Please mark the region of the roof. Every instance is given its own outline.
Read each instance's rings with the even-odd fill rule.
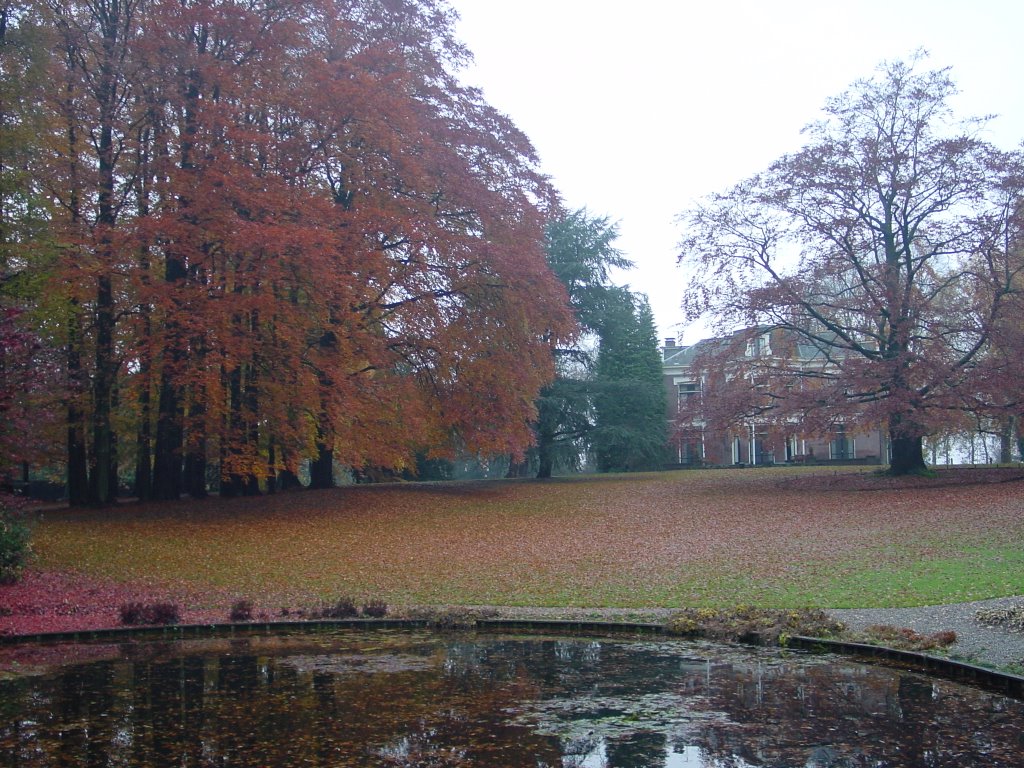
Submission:
[[[772,342],[778,348],[782,346],[779,342],[784,339],[789,342],[786,346],[796,351],[791,360],[802,362],[825,361],[830,357],[827,343],[817,344],[803,335],[791,329],[764,326],[742,329],[726,336],[704,339],[688,346],[663,346],[663,368],[676,367],[690,367],[699,356],[720,351],[726,351],[730,345],[736,345],[748,338],[754,337],[760,333],[773,335]],[[837,351],[831,351],[831,356],[836,356]],[[782,334],[781,339],[775,334]]]

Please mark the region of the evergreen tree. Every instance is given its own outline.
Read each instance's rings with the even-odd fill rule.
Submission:
[[[607,306],[598,330],[600,342],[594,386],[595,425],[590,434],[591,449],[600,472],[658,469],[665,460],[667,441],[666,398],[654,318],[646,297],[622,288],[615,293],[615,300]]]
[[[543,390],[536,403],[538,414],[534,427],[536,443],[537,478],[550,477],[555,467],[573,470],[579,469],[593,421],[591,384],[592,354],[587,348],[619,290],[612,285],[610,274],[613,269],[629,269],[633,264],[612,245],[618,236],[617,227],[606,217],[591,216],[584,207],[548,224],[546,231],[547,260],[552,270],[565,287],[583,334],[575,345],[556,350],[557,378]],[[517,467],[512,466],[509,474],[517,474]]]

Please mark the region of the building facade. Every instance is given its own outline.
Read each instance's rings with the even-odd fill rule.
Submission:
[[[780,329],[766,329],[760,332],[745,331],[729,337],[704,340],[689,346],[677,346],[674,338],[667,338],[663,347],[663,376],[668,397],[668,415],[673,456],[677,466],[756,466],[780,464],[829,463],[882,463],[889,451],[885,434],[877,424],[861,424],[841,421],[815,431],[796,419],[778,420],[765,417],[750,416],[734,420],[728,427],[712,426],[717,420],[705,416],[713,410],[720,414],[730,406],[713,399],[724,397],[725,388],[712,386],[716,380],[745,377],[747,391],[756,391],[758,370],[774,370],[825,365],[816,350]],[[713,367],[708,364],[709,358],[716,361]]]

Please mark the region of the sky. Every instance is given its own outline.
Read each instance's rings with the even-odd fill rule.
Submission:
[[[619,227],[618,247],[637,267],[615,279],[649,296],[660,334],[690,344],[714,332],[703,321],[686,325],[679,305],[688,281],[675,259],[682,231],[676,217],[700,200],[766,168],[773,160],[804,145],[801,128],[820,117],[825,100],[846,90],[857,79],[871,77],[883,61],[908,60],[918,48],[929,51],[925,69],[949,67],[960,92],[952,106],[959,117],[994,115],[986,138],[1004,150],[1024,143],[1024,1],[1008,0],[622,0],[448,0],[459,13],[458,35],[474,54],[474,65],[462,74],[464,82],[482,88],[489,103],[508,115],[529,136],[568,208],[609,216]]]

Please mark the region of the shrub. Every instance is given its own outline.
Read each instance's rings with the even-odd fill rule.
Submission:
[[[0,583],[13,583],[19,579],[25,567],[32,558],[31,537],[31,530],[19,513],[19,500],[3,496],[0,500]]]
[[[335,601],[334,605],[324,605],[317,613],[317,618],[343,619],[357,617],[360,613],[353,599],[344,596]]]
[[[688,608],[675,613],[665,625],[669,633],[688,636],[699,636],[722,641],[762,644],[777,644],[784,636],[801,635],[819,637],[834,637],[843,632],[846,626],[832,619],[825,611],[808,609],[791,610],[754,608],[749,606],[738,606],[732,609]]]
[[[138,602],[123,604],[120,608],[121,623],[127,626],[146,625],[165,625],[176,624],[180,622],[180,611],[178,605],[171,603],[160,603],[146,604]]]
[[[230,610],[229,617],[230,621],[237,622],[247,622],[253,620],[253,605],[250,601],[242,599],[233,604]]]
[[[471,629],[476,627],[478,621],[496,617],[498,613],[495,609],[451,606],[452,607],[428,608],[414,608],[408,612],[407,618],[417,620],[424,620],[429,627],[440,630],[461,629]]]
[[[921,651],[947,647],[957,642],[956,632],[950,631],[942,631],[930,634],[921,634],[909,628],[900,628],[890,625],[873,625],[865,628],[864,633],[865,639],[872,644],[877,644],[900,650]]]
[[[380,600],[371,600],[363,605],[362,611],[364,616],[375,618],[380,618],[386,616],[388,611],[388,607],[386,603]]]
[[[128,626],[143,624],[143,614],[146,608],[142,603],[136,602],[121,604],[119,611],[121,623]]]

